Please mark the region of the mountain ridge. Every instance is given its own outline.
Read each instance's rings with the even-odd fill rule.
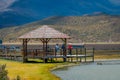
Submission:
[[[98,16],[55,16],[49,17],[39,21],[34,22],[20,26],[17,26],[8,28],[4,28],[0,30],[0,38],[5,41],[18,41],[18,39],[17,38],[25,33],[35,29],[44,25],[47,25],[51,27],[55,28],[55,29],[67,34],[73,38],[69,41],[72,42],[112,42],[120,42],[120,16],[101,15]]]
[[[89,0],[68,0],[49,0],[1,0],[0,3],[0,28],[7,27],[22,25],[28,23],[39,20],[41,20],[48,17],[57,15],[60,16],[75,16],[96,15],[91,13],[99,13],[103,12],[108,14],[111,15],[120,15],[120,8],[119,1],[116,2],[116,0],[93,0],[95,1]]]

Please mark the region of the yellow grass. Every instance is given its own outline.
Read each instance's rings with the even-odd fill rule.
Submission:
[[[114,55],[95,55],[95,59],[120,59],[120,55],[116,54],[112,54]]]
[[[21,80],[59,80],[61,79],[55,76],[56,75],[51,74],[50,69],[51,69],[56,66],[61,64],[54,64],[46,63],[48,64],[40,63],[25,63],[12,61],[6,60],[1,60],[0,58],[0,64],[6,64],[7,65],[6,70],[8,70],[8,75],[10,79],[11,80],[15,78],[17,77],[15,76],[19,75],[21,78]]]
[[[95,50],[95,55],[94,53],[95,57],[94,55],[95,59],[120,59],[120,53],[119,55],[120,50]]]

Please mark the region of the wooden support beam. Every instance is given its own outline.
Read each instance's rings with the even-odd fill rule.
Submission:
[[[44,54],[44,59],[43,59],[45,63],[49,60],[47,58],[46,60],[47,52],[48,48],[47,50],[48,46],[48,42],[52,39],[48,38],[42,38],[44,39],[39,39],[41,40],[43,44],[43,49],[44,51],[43,56]]]
[[[43,50],[46,51],[47,51],[47,46],[48,42],[52,39],[50,38],[44,38],[46,39],[42,38],[44,39],[39,39],[42,41],[43,45]]]
[[[85,63],[86,61],[86,57],[87,59],[86,54],[86,47],[85,50]]]
[[[27,56],[27,44],[30,39],[23,39],[23,62],[27,62],[28,61]]]
[[[64,40],[65,47],[65,51],[63,53],[64,56],[63,61],[66,62],[67,58],[66,60],[67,50],[67,39],[65,38],[63,39],[62,37],[63,42]]]
[[[92,60],[94,63],[94,54],[95,50],[94,52],[95,49],[93,47],[93,53]]]
[[[77,58],[78,54],[78,48],[76,48],[76,59],[78,62],[78,56]]]
[[[63,38],[60,39],[64,42],[65,42],[65,39]]]

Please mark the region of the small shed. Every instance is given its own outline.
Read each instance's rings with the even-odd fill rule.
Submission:
[[[41,41],[43,44],[43,50],[45,51],[44,55],[45,54],[44,58],[44,62],[47,62],[46,56],[47,54],[46,50],[47,51],[48,42],[52,39],[61,39],[65,44],[65,48],[68,48],[67,47],[67,39],[71,39],[69,38],[71,37],[66,34],[62,33],[58,31],[53,28],[50,27],[46,25],[43,25],[43,26],[39,28],[29,32],[19,37],[20,40],[21,38],[23,42],[22,46],[23,44],[23,62],[26,62],[28,58],[27,55],[27,45],[29,41],[29,40],[33,39],[37,39]],[[67,49],[65,49],[64,55],[62,56],[66,56],[67,52],[66,51]],[[66,57],[64,57],[64,61],[66,61]]]

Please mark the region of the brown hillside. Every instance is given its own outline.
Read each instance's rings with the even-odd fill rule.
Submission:
[[[1,29],[0,32],[0,38],[4,40],[5,41],[7,41],[16,40],[18,36],[19,36],[29,31],[37,28],[43,25],[48,25],[55,28],[56,29],[67,34],[68,34],[73,37],[71,40],[73,42],[82,42],[80,41],[87,42],[107,42],[109,41],[120,42],[120,16],[114,16],[104,15],[101,15],[97,16],[57,16],[51,17],[35,22],[27,24],[20,26],[13,27]]]

